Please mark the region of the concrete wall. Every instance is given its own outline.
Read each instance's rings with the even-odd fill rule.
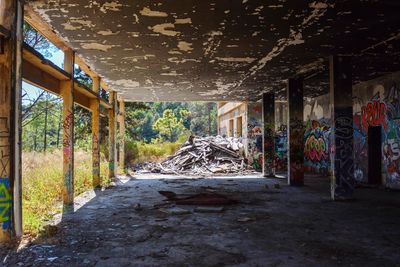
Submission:
[[[330,151],[331,147],[330,142],[330,138],[331,112],[329,102],[329,93],[315,98],[306,98],[304,101],[304,114],[305,130],[304,143],[305,141],[304,150],[304,164],[306,172],[318,173],[328,175],[330,171]]]
[[[399,72],[370,81],[361,83],[353,87],[354,138],[355,168],[354,168],[356,180],[362,182],[367,182],[368,176],[368,145],[367,141],[368,131],[368,126],[381,126],[382,140],[381,139],[382,153],[382,176],[384,183],[387,187],[400,189],[400,86],[400,72]]]
[[[219,106],[218,113],[218,134],[222,136],[224,135],[228,136],[241,137],[246,137],[246,129],[245,125],[247,124],[247,102],[226,102]],[[242,119],[242,133],[240,133],[240,128],[238,124],[238,119],[240,116]],[[230,129],[230,120],[233,120],[233,129]]]

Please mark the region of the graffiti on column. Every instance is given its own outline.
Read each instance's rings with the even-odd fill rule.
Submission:
[[[352,106],[347,108],[342,108],[334,112],[336,116],[334,123],[335,137],[334,146],[335,144],[334,152],[335,176],[336,184],[331,186],[335,186],[335,197],[346,197],[351,196],[354,190],[354,181],[353,177],[354,173],[353,148],[353,135],[352,112]]]
[[[64,174],[64,187],[66,191],[64,191],[64,199],[66,196],[67,198],[68,199],[72,199],[73,190],[72,175],[73,177],[72,168],[72,152],[73,146],[72,142],[73,136],[72,137],[73,129],[73,119],[74,119],[72,111],[68,111],[67,115],[64,120],[63,123],[63,129],[64,133],[63,140],[63,154],[64,164],[66,168],[66,170]],[[66,194],[68,194],[68,197],[65,195]]]
[[[100,156],[99,146],[99,142],[98,138],[96,134],[93,134],[92,147],[93,145],[93,170],[92,168],[93,175],[96,179],[97,178],[100,176],[100,172],[99,165],[100,160],[99,156]]]
[[[290,180],[291,184],[296,185],[303,184],[304,174],[304,157],[303,153],[304,149],[304,128],[302,119],[294,118],[290,120],[289,145],[290,143],[290,156],[289,154],[290,159],[289,164],[290,162]]]
[[[287,131],[287,126],[285,125],[281,125],[275,134],[275,169],[278,171],[287,171],[287,153],[288,149],[287,144],[288,144]]]
[[[10,149],[9,140],[10,136],[9,125],[9,121],[7,117],[0,117],[0,223],[3,230],[7,230],[11,228],[12,212],[12,198],[9,178],[10,172]]]
[[[68,163],[70,158],[70,156],[72,153],[71,148],[72,150],[71,138],[72,140],[71,131],[72,133],[71,129],[73,126],[73,115],[71,111],[69,111],[68,114],[64,120],[63,125],[64,136],[63,139],[63,149],[64,159],[64,163]]]
[[[260,103],[249,103],[248,110],[248,134],[247,138],[248,148],[248,159],[249,163],[254,169],[258,171],[262,171],[263,161],[263,147],[262,133],[263,135],[262,126],[262,107]]]

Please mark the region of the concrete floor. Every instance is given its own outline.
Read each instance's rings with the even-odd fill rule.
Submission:
[[[63,217],[54,236],[28,244],[16,251],[1,250],[3,266],[400,266],[400,193],[375,189],[361,188],[357,190],[356,200],[352,202],[333,202],[329,200],[329,184],[327,178],[307,176],[304,187],[288,187],[285,180],[260,178],[256,176],[236,177],[219,177],[212,179],[184,179],[177,177],[154,175],[141,175],[131,179],[121,179],[117,186],[106,190],[89,193],[77,198],[76,212]],[[158,190],[167,190],[185,194],[212,191],[223,193],[239,200],[240,204],[228,206],[221,213],[198,213],[193,211],[196,206],[179,206],[192,212],[184,215],[170,215],[160,211],[155,205],[165,203]],[[278,182],[281,188],[274,188]],[[136,208],[139,202],[142,209]]]

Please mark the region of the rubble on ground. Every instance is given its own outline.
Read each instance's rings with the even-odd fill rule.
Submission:
[[[202,175],[222,173],[231,173],[242,174],[249,171],[243,155],[243,145],[238,138],[225,138],[221,136],[212,136],[208,137],[192,137],[186,142],[182,146],[175,154],[169,157],[164,161],[160,163],[149,163],[144,166],[145,170],[155,173],[170,174],[181,174]]]

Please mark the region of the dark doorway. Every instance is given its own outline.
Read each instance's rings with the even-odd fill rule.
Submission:
[[[368,184],[381,184],[381,163],[382,159],[381,142],[381,126],[369,126],[368,129]]]

